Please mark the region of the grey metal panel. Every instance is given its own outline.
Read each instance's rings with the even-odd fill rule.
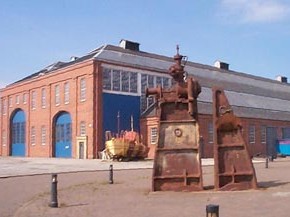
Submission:
[[[233,106],[239,106],[244,107],[261,109],[277,111],[285,111],[290,112],[290,101],[281,99],[251,94],[234,92],[235,91],[225,91],[227,98],[228,96],[229,103]],[[200,95],[199,96],[198,100],[204,102],[212,102],[212,92],[211,88],[206,87],[202,87],[202,91]]]
[[[239,107],[233,107],[234,110],[236,115],[239,117],[249,118],[260,119],[276,120],[283,121],[290,121],[290,112],[285,112],[269,110],[257,109],[253,108]]]
[[[241,85],[238,81],[234,81],[230,82],[231,81],[214,80],[204,77],[200,77],[197,75],[194,77],[200,82],[201,86],[206,87],[212,87],[214,86],[222,88],[226,90],[229,90],[237,92],[248,93],[256,95],[271,97],[275,98],[279,98],[287,100],[290,100],[290,92],[287,92],[287,89],[281,88],[284,90],[282,91],[274,90],[274,91],[270,88],[272,83],[276,81],[271,81],[268,86],[266,86],[263,88],[254,86],[249,84],[245,84]],[[284,86],[290,84],[284,84],[280,83],[279,85]]]
[[[232,106],[233,110],[237,117],[246,118],[262,119],[271,120],[286,121],[290,121],[290,112],[286,112],[269,110],[253,108],[242,107]],[[200,102],[199,100],[198,105],[198,110],[200,114],[203,114],[212,115],[212,103]]]
[[[247,92],[251,93],[251,92],[256,94],[257,89],[261,89],[267,92],[279,92],[290,93],[290,85],[273,80],[267,79],[261,77],[257,77],[246,75],[248,74],[237,73],[233,71],[225,71],[227,70],[219,71],[218,69],[214,70],[214,67],[212,70],[193,67],[188,67],[187,71],[188,73],[198,77],[201,80],[205,79],[213,83],[209,86],[215,85],[224,88],[224,84],[229,84],[230,89],[238,89],[242,86],[248,87]],[[290,95],[288,93],[288,99],[290,99]]]
[[[127,53],[123,53],[114,51],[106,50],[102,51],[96,55],[97,59],[102,60],[111,61],[130,64],[134,67],[138,66],[141,67],[146,67],[155,68],[161,70],[168,70],[168,68],[172,65],[172,61],[164,61],[162,60],[149,57],[145,57],[131,54]]]
[[[239,106],[232,104],[232,109],[233,107],[234,112],[238,117],[247,118],[255,118],[273,120],[286,121],[290,121],[290,112],[288,108],[286,109],[289,111],[280,111],[266,108],[252,107],[247,107],[245,102],[243,106]],[[202,91],[199,98],[198,99],[198,110],[200,114],[205,114],[212,115],[212,96],[211,89],[209,88],[202,88]],[[155,116],[155,111],[153,107],[147,111],[148,116]],[[232,98],[230,99],[235,102],[235,96],[238,100],[238,95],[232,95],[228,98]],[[260,102],[263,104],[266,101],[269,100],[271,103],[271,99],[262,99],[265,100]],[[287,105],[289,105],[289,103],[287,100]],[[274,107],[274,104],[270,106]],[[273,99],[275,100],[273,102],[277,99]]]
[[[247,107],[252,108],[256,108],[268,110],[281,111],[285,111],[290,112],[290,101],[281,99],[268,97],[255,95],[251,94],[240,93],[229,91],[225,91],[228,97],[229,101],[231,105]]]
[[[198,97],[198,101],[207,102],[212,102],[212,89],[207,87],[202,87],[201,90],[201,92]]]
[[[200,102],[198,100],[198,113],[201,114],[212,115],[212,103],[208,103]]]

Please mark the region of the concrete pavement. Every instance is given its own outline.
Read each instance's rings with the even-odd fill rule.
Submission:
[[[110,164],[113,164],[114,169],[118,170],[123,169],[141,169],[152,168],[153,164],[153,160],[148,160],[128,162],[102,161],[98,159],[75,159],[53,158],[32,158],[4,157],[0,157],[0,178],[31,175],[49,174],[54,173],[84,172],[87,171],[97,171],[108,170]]]
[[[269,163],[269,169],[265,169],[264,159],[254,159],[260,190],[236,192],[214,192],[213,187],[213,159],[203,159],[203,183],[206,190],[199,192],[151,192],[151,185],[153,161],[149,160],[129,162],[118,162],[95,160],[63,159],[49,158],[22,158],[0,157],[0,217],[50,217],[67,216],[71,217],[80,216],[89,217],[100,216],[104,217],[109,216],[156,216],[162,217],[179,216],[205,216],[205,206],[210,203],[220,204],[220,217],[259,216],[267,217],[274,216],[274,211],[281,217],[287,217],[290,209],[286,204],[290,201],[290,173],[285,173],[290,167],[290,159],[280,159]],[[59,208],[52,208],[48,206],[50,199],[50,189],[51,173],[58,173]],[[108,171],[110,163],[114,165],[114,184],[109,186],[108,181],[109,175]]]
[[[0,178],[3,178],[19,176],[34,175],[57,173],[79,172],[98,171],[108,170],[110,164],[113,164],[114,170],[135,169],[149,169],[153,168],[153,160],[145,160],[124,162],[112,161],[104,161],[97,159],[74,159],[52,158],[38,158],[4,157],[0,157]],[[202,165],[213,165],[213,159],[202,159]]]
[[[6,179],[0,179],[0,187],[5,189],[6,194],[1,204],[1,193],[0,200],[0,205],[6,204],[2,212],[0,207],[1,217],[67,217],[93,217],[97,216],[108,217],[138,216],[143,217],[151,217],[153,216],[164,217],[178,216],[183,217],[200,217],[205,216],[205,207],[209,204],[218,204],[220,207],[220,217],[254,217],[258,216],[267,217],[279,216],[280,217],[288,217],[290,212],[290,173],[288,172],[290,168],[290,159],[279,159],[269,163],[269,168],[265,169],[265,164],[259,163],[254,163],[258,181],[259,189],[255,190],[224,192],[221,192],[213,190],[213,166],[203,166],[203,181],[206,190],[198,192],[152,192],[151,187],[152,169],[119,170],[114,172],[114,185],[108,184],[108,171],[100,171],[76,173],[63,173],[59,175],[59,192],[58,196],[59,208],[50,208],[48,205],[50,200],[49,185],[50,175],[42,175],[17,177]],[[16,195],[22,189],[23,194]],[[5,213],[10,206],[10,211]],[[13,203],[9,202],[12,197]]]

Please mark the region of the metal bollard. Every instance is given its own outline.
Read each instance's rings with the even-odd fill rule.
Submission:
[[[265,168],[268,168],[268,161],[269,163],[268,155],[265,160]]]
[[[58,206],[57,190],[57,182],[58,184],[57,178],[57,174],[52,174],[51,187],[51,200],[49,206],[55,208],[59,207]]]
[[[114,183],[113,180],[113,165],[110,165],[109,170],[109,184],[113,184]]]
[[[219,205],[216,205],[210,204],[206,206],[206,217],[219,217]]]

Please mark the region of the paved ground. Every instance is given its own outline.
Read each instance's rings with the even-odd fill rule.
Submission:
[[[153,160],[146,160],[125,162],[111,161],[102,161],[98,159],[90,159],[85,160],[79,159],[72,159],[50,158],[20,158],[4,157],[0,157],[0,166],[1,164],[0,173],[0,178],[25,176],[30,175],[48,174],[55,173],[63,173],[93,171],[101,171],[108,170],[110,165],[112,164],[115,170],[134,169],[153,169]],[[202,159],[202,165],[213,165],[213,159]],[[256,162],[260,162],[257,159]]]
[[[267,217],[273,216],[286,217],[290,216],[290,158],[276,160],[266,169],[264,163],[254,163],[260,188],[256,190],[232,192],[217,192],[212,190],[213,182],[213,171],[212,160],[204,161],[203,172],[204,184],[209,190],[198,192],[151,192],[152,161],[134,162],[114,162],[114,168],[122,169],[114,172],[114,185],[108,184],[108,166],[112,162],[102,162],[95,160],[57,160],[58,165],[63,161],[60,166],[56,166],[51,159],[20,159],[0,158],[1,167],[0,172],[4,178],[3,165],[8,166],[18,172],[10,174],[10,178],[5,178],[0,179],[1,192],[0,197],[0,217],[36,217],[40,216],[49,217],[68,216],[72,217],[77,216],[87,217],[94,216],[156,216],[160,217],[181,216],[205,216],[205,208],[207,204],[220,204],[220,217],[262,216]],[[61,171],[68,172],[63,169],[74,167],[74,171],[82,169],[86,172],[63,173],[58,176],[59,181],[58,190],[59,208],[50,208],[48,204],[50,200],[50,180],[51,176],[47,174],[51,172]],[[21,165],[16,161],[25,162],[27,171],[42,168],[47,168],[43,172],[47,175],[15,176],[21,169]],[[142,169],[137,169],[137,164],[143,165]],[[45,166],[44,162],[50,162],[49,166]],[[131,168],[131,170],[124,170],[121,168]],[[86,164],[91,165],[87,169]]]
[[[72,159],[50,158],[20,158],[4,157],[0,157],[0,166],[1,164],[0,173],[0,178],[11,177],[25,175],[37,175],[41,174],[62,173],[85,171],[97,171],[108,170],[110,164],[113,164],[114,169],[118,170],[123,169],[144,169],[153,167],[153,160],[135,161],[134,163],[130,162],[103,161],[96,159],[85,160],[81,159]],[[213,164],[212,160],[207,160],[205,164]]]

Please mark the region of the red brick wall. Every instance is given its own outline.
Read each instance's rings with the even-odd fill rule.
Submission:
[[[261,126],[273,127],[277,127],[278,133],[278,139],[282,139],[282,128],[286,127],[290,127],[290,121],[283,121],[267,120],[247,118],[241,118],[243,130],[242,133],[244,139],[249,148],[250,154],[252,156],[256,156],[254,155],[260,154],[264,155],[266,152],[266,144],[261,142]],[[213,143],[209,139],[208,126],[212,121],[211,115],[199,114],[199,123],[200,135],[203,140],[203,146],[204,147],[200,146],[200,150],[203,158],[213,158]],[[152,147],[152,144],[150,144],[150,128],[153,126],[157,126],[158,120],[159,119],[150,117],[151,118],[141,120],[141,127],[142,131],[141,132],[147,140],[143,142],[150,147]],[[255,143],[249,143],[249,130],[248,132],[249,125],[255,125]],[[155,157],[151,152],[150,157]]]
[[[214,157],[213,156],[213,141],[211,141],[209,140],[208,129],[209,123],[212,123],[212,117],[208,115],[199,115],[199,122],[200,136],[202,139],[202,144],[200,144],[200,147],[201,157],[206,158]]]
[[[76,157],[76,136],[79,136],[79,128],[81,120],[86,122],[86,127],[88,151],[88,158],[94,158],[94,145],[93,136],[94,132],[93,128],[94,120],[94,95],[93,91],[94,83],[94,65],[92,60],[78,64],[46,74],[30,80],[9,86],[1,91],[1,100],[6,99],[7,101],[9,97],[13,97],[13,103],[12,107],[7,107],[8,110],[6,115],[1,114],[1,128],[7,132],[7,145],[5,146],[1,145],[1,150],[0,154],[4,156],[8,156],[10,151],[10,140],[9,136],[10,130],[10,125],[9,123],[14,111],[19,108],[25,112],[26,122],[26,156],[33,157],[52,157],[53,131],[53,120],[60,112],[65,111],[70,113],[72,121],[72,156]],[[80,100],[80,79],[85,77],[86,83],[86,100],[82,102]],[[70,89],[69,98],[69,104],[64,103],[64,82],[69,82]],[[35,126],[36,132],[36,144],[32,146],[30,140],[30,132],[31,126]],[[60,95],[61,99],[59,105],[55,105],[55,85],[60,85]],[[41,89],[46,88],[46,108],[41,108]],[[46,145],[41,145],[41,126],[46,125]],[[31,92],[36,90],[36,110],[31,110]],[[25,92],[30,94],[25,105],[23,104],[22,99]],[[20,105],[15,105],[15,98],[18,94],[20,97]],[[0,133],[1,142],[2,140],[2,130]]]
[[[151,118],[141,119],[140,122],[140,132],[142,137],[142,141],[144,145],[148,146],[149,148],[148,158],[152,159],[154,158],[156,146],[158,144],[151,144],[151,128],[154,127],[158,127],[158,121],[157,117],[149,117]]]
[[[95,155],[96,153],[101,151],[104,149],[103,132],[103,122],[102,103],[103,84],[102,81],[103,81],[102,72],[101,62],[95,62],[95,76],[94,83],[95,81],[94,90],[94,94],[95,94],[94,98],[94,102],[95,106],[94,110],[96,113],[94,117],[94,125],[93,129],[95,129],[94,138],[94,144],[95,149],[94,151]]]

